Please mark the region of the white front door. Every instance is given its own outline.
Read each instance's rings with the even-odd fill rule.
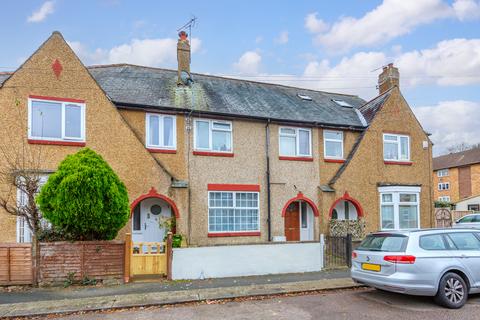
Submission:
[[[300,201],[300,213],[299,217],[300,221],[300,241],[313,241],[314,235],[314,222],[313,213],[311,208],[306,202],[302,201],[301,203]]]
[[[133,242],[162,242],[167,231],[165,227],[161,225],[163,221],[171,217],[171,208],[167,203],[160,199],[154,198],[150,198],[142,201],[139,206],[140,206],[139,212],[140,216],[139,220],[135,221],[135,216],[133,217],[132,222],[133,226],[132,237]],[[134,214],[138,214],[138,210],[136,207]]]

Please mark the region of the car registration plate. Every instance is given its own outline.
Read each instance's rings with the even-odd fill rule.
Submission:
[[[362,269],[365,270],[379,272],[381,271],[381,265],[376,264],[364,263],[362,265]]]

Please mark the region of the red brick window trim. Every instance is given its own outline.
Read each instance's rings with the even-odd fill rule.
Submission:
[[[256,192],[260,192],[260,185],[254,184],[208,184],[208,187],[207,185],[209,191],[239,191]]]
[[[209,234],[208,232],[208,237],[237,237],[256,236],[261,236],[261,232],[220,232],[216,233],[210,232]]]
[[[283,156],[279,156],[279,160],[292,161],[300,161],[311,162],[313,161],[313,157],[299,157]]]
[[[410,166],[414,163],[410,161],[384,161],[384,164],[389,165],[402,165]]]
[[[170,154],[176,154],[177,151],[176,150],[166,149],[147,148],[148,151],[152,153]]]
[[[224,157],[234,157],[234,153],[226,152],[219,152],[201,151],[193,151],[193,155],[201,156],[205,156]]]
[[[331,163],[344,163],[345,161],[345,159],[332,159],[326,158],[325,157],[324,162]]]
[[[28,143],[30,144],[49,145],[71,146],[83,147],[87,144],[85,142],[67,141],[46,140],[40,140],[32,139],[28,139]]]

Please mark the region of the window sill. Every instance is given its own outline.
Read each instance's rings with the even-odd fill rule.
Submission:
[[[414,163],[410,161],[390,161],[384,160],[384,164],[389,165],[403,165],[410,166]]]
[[[72,146],[84,147],[86,144],[86,142],[70,141],[64,141],[48,140],[28,139],[28,143],[31,144],[50,145]]]
[[[221,232],[217,233],[208,233],[208,237],[234,237],[253,236],[260,236],[261,234],[261,232]]]
[[[234,157],[234,153],[224,152],[219,152],[201,151],[193,151],[193,155],[204,156],[224,157]]]
[[[324,158],[324,162],[333,163],[344,163],[345,161],[345,159],[336,159],[328,158]]]
[[[176,150],[168,149],[159,149],[151,148],[147,148],[147,149],[150,153],[154,153],[171,154],[176,154],[177,151]]]
[[[294,161],[300,161],[313,162],[313,157],[301,157],[293,156],[295,157],[289,156],[279,156],[279,160]]]

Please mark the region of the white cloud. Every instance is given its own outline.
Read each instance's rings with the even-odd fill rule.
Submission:
[[[471,0],[456,0],[453,4],[453,8],[455,12],[457,17],[462,21],[467,20],[472,20],[480,18],[480,3],[479,1]]]
[[[328,29],[328,25],[322,20],[317,18],[318,11],[313,13],[311,13],[306,16],[304,21],[304,25],[307,30],[312,33],[320,33],[325,31]]]
[[[384,0],[379,6],[368,12],[362,18],[357,18],[349,16],[341,18],[331,26],[327,32],[317,31],[314,39],[315,43],[322,45],[329,51],[334,52],[346,52],[355,47],[366,47],[386,42],[392,39],[410,32],[416,27],[420,25],[429,23],[435,20],[448,17],[454,15],[453,8],[441,0],[418,0],[414,1],[396,0]],[[306,17],[306,21],[315,21],[316,17],[311,14]],[[316,28],[309,28],[310,32]]]
[[[234,65],[235,70],[241,75],[255,75],[259,74],[262,58],[258,52],[254,51],[248,51],[244,53]]]
[[[35,23],[44,21],[48,15],[52,14],[54,11],[54,1],[47,1],[43,3],[43,4],[38,10],[32,13],[33,14],[26,19],[28,20],[26,21]]]
[[[157,39],[133,39],[128,43],[119,45],[109,49],[98,48],[91,51],[82,44],[78,42],[69,42],[71,47],[85,64],[127,63],[157,67],[171,67],[176,65],[176,48],[177,40],[173,38],[159,38]],[[191,40],[192,48],[192,53],[198,52],[201,47],[201,40],[197,38]]]
[[[446,151],[446,148],[464,142],[471,144],[480,142],[480,102],[476,102],[459,100],[453,101],[443,101],[433,106],[427,106],[414,108],[413,110],[426,131],[432,133],[431,138],[434,144],[434,153],[438,155]]]
[[[413,86],[420,84],[432,83],[444,86],[454,86],[480,83],[480,39],[453,39],[439,42],[436,46],[430,49],[420,50],[416,50],[402,54],[395,59],[401,73],[402,84]]]
[[[289,35],[288,31],[282,31],[275,40],[275,43],[280,44],[287,44],[289,40]]]

